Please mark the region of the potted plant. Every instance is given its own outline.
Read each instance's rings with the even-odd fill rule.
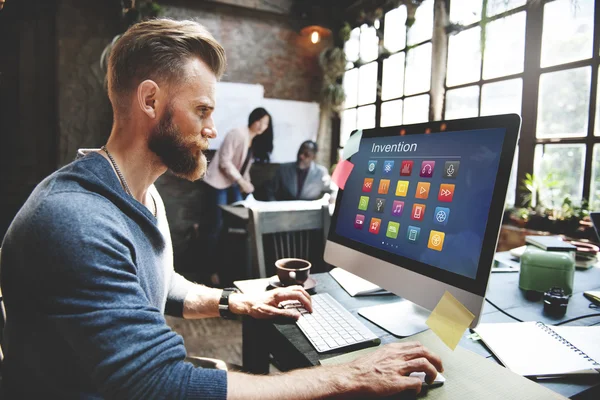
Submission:
[[[561,194],[560,183],[550,174],[540,178],[531,174],[527,174],[522,186],[527,192],[523,199],[524,207],[511,208],[507,209],[505,215],[504,223],[521,229],[521,231],[532,231],[538,234],[546,234],[563,235],[570,238],[594,240],[594,235],[589,223],[589,211],[586,199],[576,204],[569,195]],[[546,196],[539,196],[542,192]]]

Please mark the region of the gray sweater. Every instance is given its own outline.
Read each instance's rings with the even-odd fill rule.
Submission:
[[[3,346],[5,357],[2,369],[4,394],[14,398],[114,398],[135,399],[226,398],[227,378],[225,371],[199,369],[183,361],[186,355],[182,338],[170,329],[163,316],[163,311],[181,317],[184,297],[192,284],[173,271],[171,243],[163,203],[153,186],[150,191],[158,204],[157,218],[143,205],[125,193],[109,162],[94,151],[54,173],[37,186],[10,226],[2,245],[0,277],[7,315]]]

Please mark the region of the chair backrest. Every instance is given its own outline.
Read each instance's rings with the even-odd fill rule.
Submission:
[[[269,211],[250,210],[250,217],[249,232],[251,240],[252,252],[253,277],[264,278],[275,272],[274,263],[277,259],[291,257],[302,258],[311,261],[316,268],[323,263],[323,248],[329,228],[330,220],[329,207],[325,205],[319,209],[301,210]]]

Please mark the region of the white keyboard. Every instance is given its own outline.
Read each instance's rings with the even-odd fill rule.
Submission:
[[[301,330],[311,343],[317,352],[321,353],[345,347],[358,345],[364,343],[369,343],[373,345],[379,345],[380,339],[355,317],[333,298],[328,293],[323,293],[311,296],[312,300],[313,314],[301,307],[296,309],[301,312],[301,316],[296,323]]]

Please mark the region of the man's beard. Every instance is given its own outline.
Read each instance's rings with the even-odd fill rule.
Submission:
[[[149,149],[156,154],[167,168],[177,176],[190,181],[194,181],[202,178],[205,174],[207,165],[207,161],[205,156],[202,152],[203,148],[202,144],[196,141],[186,142],[184,136],[172,121],[172,111],[169,107],[157,126],[151,131],[148,144]]]

